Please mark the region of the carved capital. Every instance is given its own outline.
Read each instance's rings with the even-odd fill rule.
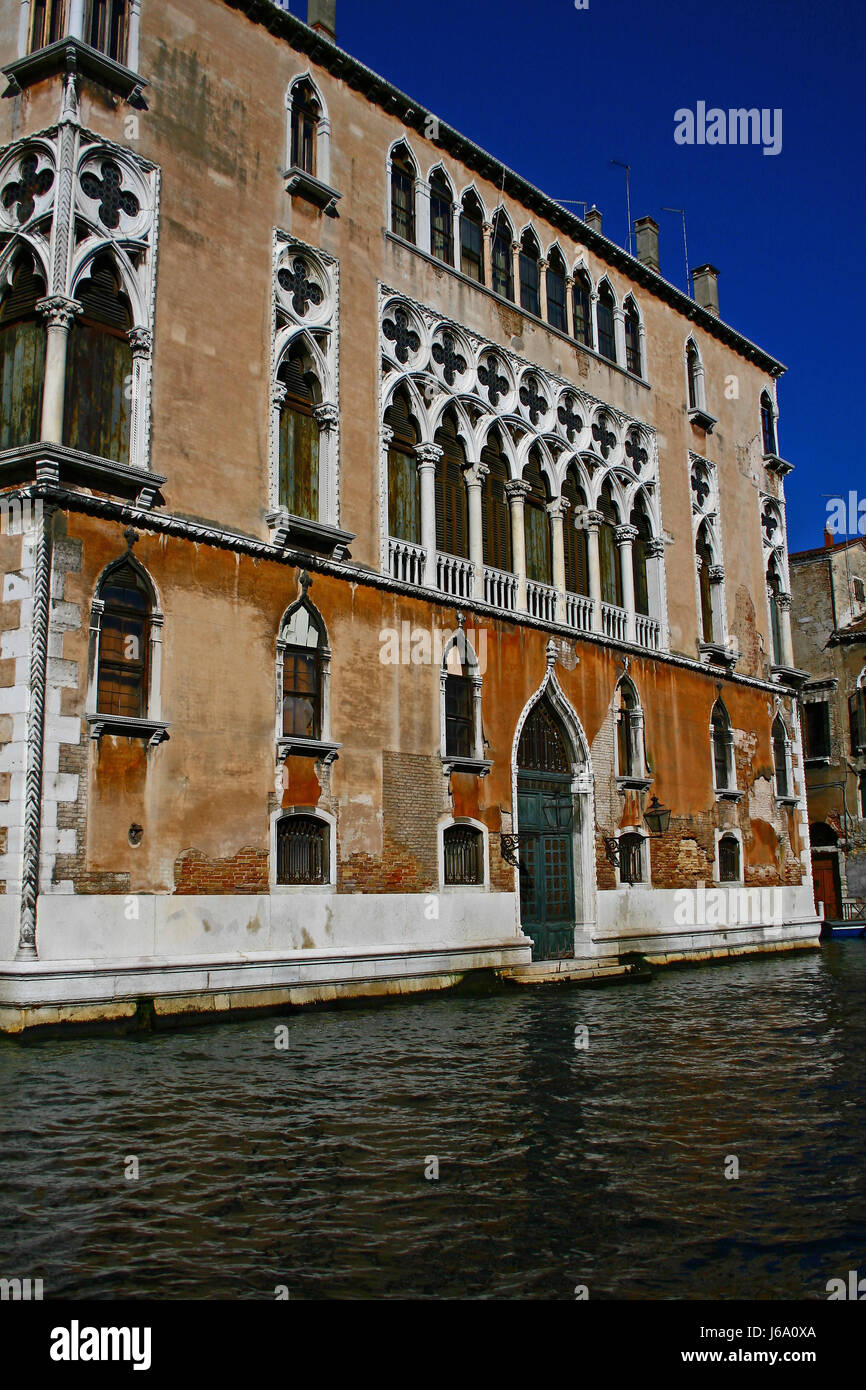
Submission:
[[[337,425],[339,418],[339,412],[338,407],[330,403],[322,403],[314,408],[313,413],[315,419],[320,429],[327,431],[332,429]]]
[[[48,328],[61,328],[68,331],[76,316],[82,313],[84,307],[73,299],[60,295],[46,297],[36,302],[36,308],[44,317]]]
[[[147,358],[151,357],[153,346],[153,333],[145,327],[133,327],[127,334],[134,357]]]
[[[663,558],[665,550],[665,541],[660,537],[656,537],[647,542],[646,547],[646,552],[648,557],[657,558]]]
[[[585,509],[580,515],[580,524],[581,528],[591,532],[597,532],[604,521],[604,514],[600,510],[592,509]],[[577,515],[575,519],[575,525],[579,524]]]
[[[434,469],[443,456],[443,447],[434,443],[422,443],[417,446],[415,451],[418,462],[419,469],[429,468]]]
[[[615,530],[615,542],[619,546],[626,544],[632,545],[639,535],[638,529],[634,526],[627,524],[618,526]]]
[[[549,515],[555,519],[565,517],[571,506],[569,500],[561,496],[547,504],[547,510]]]
[[[776,598],[779,608],[783,610],[790,610],[792,606],[792,595],[788,592],[779,592],[776,596]]]
[[[532,489],[529,483],[521,479],[506,481],[505,489],[509,502],[523,501],[527,495],[531,493]]]
[[[382,443],[385,449],[389,448],[394,438],[394,430],[388,423],[383,423],[381,430],[381,435]]]
[[[271,402],[273,407],[280,408],[284,404],[287,394],[287,388],[285,384],[280,381],[273,381],[271,387]]]
[[[484,478],[488,476],[490,470],[487,464],[480,461],[466,468],[464,475],[468,487],[481,487],[483,483]]]
[[[713,565],[708,568],[708,576],[711,583],[723,583],[725,576],[724,566],[720,565]]]

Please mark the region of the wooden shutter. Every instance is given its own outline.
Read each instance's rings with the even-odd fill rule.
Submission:
[[[508,475],[506,464],[498,449],[489,444],[482,450],[481,459],[490,469],[483,483],[482,502],[484,563],[509,573],[512,569],[510,510],[506,490]]]
[[[436,442],[442,446],[444,452],[437,469],[436,484],[436,539],[437,549],[444,553],[468,558],[468,502],[463,471],[465,456],[462,446],[457,436],[453,421],[447,420],[436,436]]]

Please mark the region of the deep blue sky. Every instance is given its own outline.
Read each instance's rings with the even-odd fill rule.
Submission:
[[[681,219],[661,211],[663,205],[686,208],[690,265],[709,261],[719,267],[721,317],[788,365],[780,386],[780,451],[797,469],[786,481],[790,549],[821,545],[827,493],[866,492],[861,406],[864,363],[864,74],[866,10],[863,0],[591,0],[588,10],[577,11],[572,0],[502,0],[482,4],[459,0],[336,0],[339,44],[553,197],[595,201],[603,212],[605,234],[625,246],[626,226],[624,172],[609,165],[611,157],[630,162],[632,218],[650,214],[661,224],[661,273],[682,288],[684,280]],[[783,147],[776,157],[764,156],[760,147],[680,147],[673,142],[674,111],[702,100],[709,106],[783,108]],[[293,13],[305,18],[305,0],[290,0]]]

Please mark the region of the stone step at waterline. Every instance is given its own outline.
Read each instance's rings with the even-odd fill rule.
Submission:
[[[562,983],[574,983],[587,980],[620,978],[632,973],[630,965],[621,963],[617,957],[554,960],[532,962],[528,964],[508,967],[499,972],[501,979],[520,984]]]

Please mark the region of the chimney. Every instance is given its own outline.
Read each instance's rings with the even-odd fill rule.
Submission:
[[[829,549],[833,549],[835,545],[834,536],[832,532],[825,528],[824,533],[824,548]]]
[[[692,270],[692,276],[695,300],[702,307],[717,317],[719,316],[718,281],[719,271],[710,264],[705,264]]]
[[[307,24],[331,42],[336,43],[336,0],[308,0],[307,13]]]
[[[634,226],[636,241],[636,254],[639,262],[656,273],[659,273],[659,226],[651,217],[647,216],[635,221]]]
[[[602,228],[602,214],[594,203],[591,208],[587,210],[584,220],[591,229],[601,234]]]

